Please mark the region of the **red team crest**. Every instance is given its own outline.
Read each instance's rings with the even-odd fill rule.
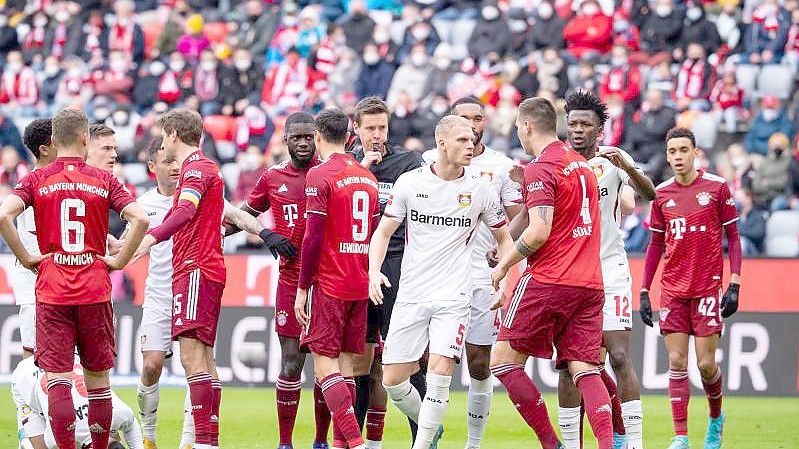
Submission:
[[[468,207],[470,206],[472,201],[470,192],[466,192],[458,195],[458,203],[460,207]]]

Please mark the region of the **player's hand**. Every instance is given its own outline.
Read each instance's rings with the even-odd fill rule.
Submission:
[[[149,234],[146,234],[129,262],[131,264],[137,261],[149,252],[151,248],[156,242],[155,237]]]
[[[653,327],[652,312],[651,305],[649,297],[649,292],[643,289],[640,293],[640,315],[642,320],[644,324],[650,327]]]
[[[618,149],[609,149],[611,150],[600,151],[599,156],[603,157],[609,160],[612,164],[625,171],[633,168],[625,158],[621,154]]]
[[[306,312],[306,307],[308,291],[305,289],[298,288],[297,290],[294,308],[295,315],[300,325],[304,327],[307,326],[308,316]]]
[[[521,186],[525,185],[524,184],[524,167],[520,165],[514,165],[509,172],[509,177],[511,181],[515,182]]]
[[[108,244],[108,254],[114,256],[118,254],[125,243],[125,240],[116,239],[109,235]]]
[[[382,162],[382,157],[383,157],[381,152],[377,150],[370,151],[365,151],[364,156],[360,164],[365,168],[369,168],[372,164],[376,163],[378,164]]]
[[[500,289],[502,280],[506,277],[509,267],[500,265],[498,265],[492,272],[492,284],[495,290],[499,291]]]
[[[122,264],[115,256],[107,255],[103,255],[98,258],[101,260],[107,265],[110,271],[120,270],[124,268],[127,264]]]
[[[498,250],[499,249],[495,248],[487,253],[486,252],[486,257],[489,267],[491,268],[495,268],[498,264],[500,260],[499,256],[498,255]]]
[[[384,297],[382,289],[383,285],[389,289],[392,285],[387,277],[381,272],[369,273],[369,297],[373,304],[378,305],[383,304],[383,297]]]
[[[506,298],[507,282],[501,282],[500,288],[496,291],[495,296],[496,300],[494,304],[491,306],[490,310],[496,310],[504,307],[506,302]]]
[[[279,256],[286,258],[294,258],[297,254],[296,249],[289,239],[277,233],[267,229],[264,229],[259,235],[269,249],[276,260]]]
[[[20,260],[20,264],[27,269],[33,272],[38,275],[38,267],[40,263],[44,260],[52,257],[52,253],[48,253],[43,255],[32,254],[28,254],[28,257],[24,260]]]
[[[723,318],[727,318],[731,316],[736,312],[738,308],[739,292],[740,285],[736,283],[730,283],[727,289],[722,298],[721,305],[721,314]]]

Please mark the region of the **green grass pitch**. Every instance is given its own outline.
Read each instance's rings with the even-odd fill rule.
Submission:
[[[799,398],[724,397],[724,409],[728,417],[725,428],[725,449],[799,448],[799,428],[796,421],[799,416]],[[228,449],[276,449],[278,440],[277,423],[275,408],[275,394],[273,389],[226,388],[223,393],[221,430],[221,447]],[[537,440],[510,403],[504,391],[500,388],[496,392],[483,449],[538,448]],[[664,396],[646,396],[644,400],[644,433],[646,446],[651,449],[665,449],[668,445],[672,428],[668,399]],[[184,389],[176,388],[162,389],[159,416],[158,441],[160,449],[177,449],[180,435]],[[466,433],[465,410],[467,397],[464,392],[453,393],[445,422],[446,433],[439,447],[443,449],[461,449],[465,446]],[[388,449],[406,449],[410,447],[406,419],[389,403],[383,448]],[[304,390],[295,433],[294,448],[310,449],[313,437],[314,425],[311,390]],[[705,430],[707,405],[704,396],[694,395],[691,402],[689,427],[692,447],[701,448]],[[5,396],[0,415],[0,448],[16,448],[15,419],[9,396]],[[136,411],[135,388],[114,389]],[[556,398],[549,393],[546,397],[552,419],[556,419]],[[586,449],[597,448],[590,431],[586,428]]]

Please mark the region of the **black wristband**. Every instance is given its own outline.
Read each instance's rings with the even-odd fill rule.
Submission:
[[[263,240],[265,241],[275,233],[269,229],[264,229],[259,233],[259,237]]]
[[[739,293],[739,291],[740,285],[736,283],[730,283],[727,289],[735,293]]]

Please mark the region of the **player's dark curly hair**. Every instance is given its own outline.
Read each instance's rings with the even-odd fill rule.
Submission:
[[[672,139],[677,138],[686,138],[690,141],[692,146],[695,147],[696,145],[696,141],[694,133],[690,129],[680,127],[676,127],[669,130],[666,136],[665,142],[667,142]]]
[[[295,112],[288,116],[285,122],[284,130],[287,130],[290,126],[298,123],[311,124],[315,123],[314,117],[310,114],[305,112]]]
[[[40,146],[48,146],[51,144],[52,128],[52,120],[49,118],[40,118],[42,119],[37,119],[28,124],[24,130],[23,138],[24,144],[33,155],[38,159],[40,156]]]
[[[599,120],[599,127],[602,128],[609,117],[607,110],[607,106],[601,101],[597,95],[590,91],[584,90],[579,90],[569,94],[566,98],[565,110],[567,114],[573,111],[579,110],[582,111],[589,110],[595,112]]]

